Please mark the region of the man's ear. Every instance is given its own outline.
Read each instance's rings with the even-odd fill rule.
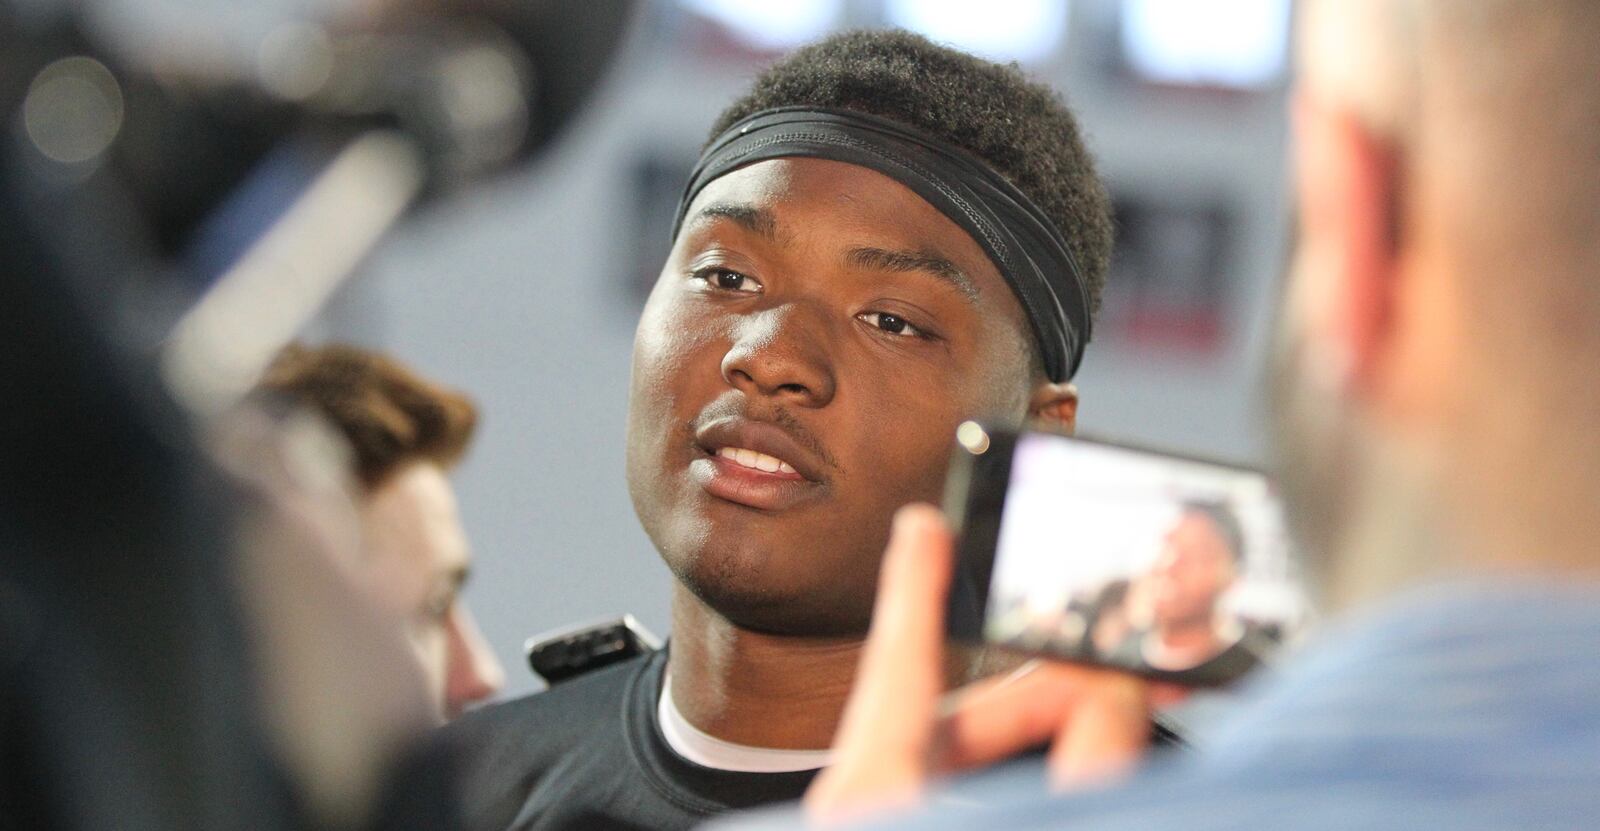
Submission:
[[[1372,133],[1352,111],[1303,95],[1294,102],[1302,231],[1300,242],[1312,273],[1299,276],[1319,283],[1302,299],[1307,307],[1297,310],[1309,324],[1308,333],[1333,360],[1326,362],[1338,376],[1333,382],[1350,392],[1371,392],[1386,356],[1398,290],[1400,238],[1400,166],[1392,146]]]
[[[1030,399],[1029,417],[1033,427],[1072,436],[1076,429],[1076,418],[1078,406],[1078,395],[1075,385],[1067,382],[1060,383],[1042,382],[1034,391]]]

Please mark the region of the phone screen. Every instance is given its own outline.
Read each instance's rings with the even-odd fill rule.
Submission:
[[[1003,499],[971,499],[968,508],[999,514],[981,522],[968,515],[961,547],[964,568],[989,568],[973,584],[986,587],[978,633],[983,641],[1019,650],[1131,670],[1152,677],[1197,686],[1225,685],[1256,667],[1306,619],[1308,608],[1296,572],[1278,498],[1268,477],[1248,469],[1042,433],[1022,433],[996,442],[988,452],[1009,457],[980,466],[970,489],[1003,492]]]

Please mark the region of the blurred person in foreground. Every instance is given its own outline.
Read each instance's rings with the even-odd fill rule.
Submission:
[[[1108,202],[1071,113],[1054,92],[1020,73],[902,32],[854,32],[831,37],[778,61],[719,117],[682,203],[674,243],[637,328],[627,442],[629,488],[641,523],[676,578],[669,648],[563,682],[543,693],[472,713],[449,728],[465,747],[471,828],[685,828],[721,811],[798,798],[824,765],[856,672],[892,514],[902,505],[941,494],[956,427],[967,418],[1014,425],[1035,418],[1070,432],[1079,400],[1070,380],[1082,356],[1111,248]],[[946,678],[965,681],[970,667],[952,664]]]
[[[0,785],[0,828],[452,828],[451,775],[417,744],[434,718],[421,673],[392,616],[378,613],[355,586],[360,524],[345,446],[320,421],[293,410],[233,406],[270,358],[402,216],[530,157],[571,120],[617,48],[634,3],[480,2],[293,3],[241,18],[230,5],[56,2],[0,4],[0,114],[15,127],[0,138],[0,360],[6,406],[0,409]],[[488,79],[491,94],[459,119],[463,83]],[[311,65],[314,84],[290,94],[280,82]]]
[[[357,508],[362,528],[357,579],[383,610],[405,621],[407,637],[429,682],[429,690],[441,719],[456,718],[469,705],[493,695],[504,682],[504,673],[459,594],[470,573],[471,555],[447,473],[465,453],[476,425],[478,411],[467,397],[429,381],[388,356],[345,345],[310,347],[291,345],[275,360],[260,384],[260,390],[314,411],[348,442],[360,494]]]
[[[1154,765],[1117,788],[1065,797],[1043,796],[1037,769],[957,791],[993,807],[942,807],[884,828],[1572,828],[1592,826],[1600,806],[1600,511],[1600,164],[1600,5],[1587,0],[1317,0],[1302,7],[1295,117],[1300,228],[1277,383],[1285,484],[1327,603],[1347,617],[1257,683],[1235,720],[1205,741],[1201,755]],[[1141,754],[1147,686],[1123,675],[1049,664],[1004,685],[971,690],[954,713],[941,714],[942,597],[951,576],[950,538],[935,511],[917,506],[899,514],[861,673],[831,766],[807,796],[813,820],[838,820],[926,803],[930,778],[1054,737],[1050,767],[1055,783],[1078,786],[1126,770]]]

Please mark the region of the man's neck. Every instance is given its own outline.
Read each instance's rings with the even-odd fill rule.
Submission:
[[[1160,629],[1152,633],[1156,651],[1165,659],[1162,663],[1176,666],[1189,666],[1206,660],[1218,653],[1226,645],[1213,620],[1208,617]]]
[[[855,676],[862,643],[861,638],[814,638],[767,635],[742,629],[725,619],[679,585],[674,591],[670,673],[674,701],[688,722],[702,732],[727,742],[776,749],[823,749],[830,746]]]
[[[1435,429],[1425,439],[1390,437],[1367,421],[1358,421],[1346,450],[1348,495],[1340,504],[1340,523],[1332,537],[1316,541],[1323,549],[1313,573],[1323,612],[1343,611],[1426,583],[1463,578],[1497,579],[1506,574],[1543,574],[1561,579],[1600,581],[1600,562],[1593,557],[1594,541],[1600,538],[1600,513],[1594,510],[1593,496],[1600,488],[1600,435],[1591,429],[1560,429],[1555,419],[1538,419],[1533,403],[1523,402],[1521,410],[1486,410],[1483,416],[1498,434],[1481,424],[1473,435],[1496,437],[1443,445],[1443,430]],[[1507,390],[1499,397],[1512,401],[1538,397]]]
[[[1451,526],[1440,517],[1439,482],[1423,473],[1430,465],[1375,437],[1362,448],[1362,459],[1355,467],[1357,479],[1343,525],[1325,562],[1330,566],[1320,582],[1322,605],[1327,612],[1344,611],[1464,568],[1471,557],[1464,552],[1462,541],[1452,535]]]

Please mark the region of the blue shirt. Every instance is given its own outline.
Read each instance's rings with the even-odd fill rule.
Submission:
[[[1363,829],[1452,829],[1600,828],[1600,588],[1578,582],[1565,586],[1508,579],[1495,585],[1455,584],[1411,593],[1322,636],[1250,686],[1236,715],[1199,743],[1200,749],[1154,765],[1124,786],[1089,794],[1051,796],[1042,792],[1043,773],[1033,766],[959,784],[933,800],[934,810],[870,827],[923,831],[938,829],[1171,829],[1185,831],[1232,828]],[[752,822],[746,829],[795,827],[792,816]]]

